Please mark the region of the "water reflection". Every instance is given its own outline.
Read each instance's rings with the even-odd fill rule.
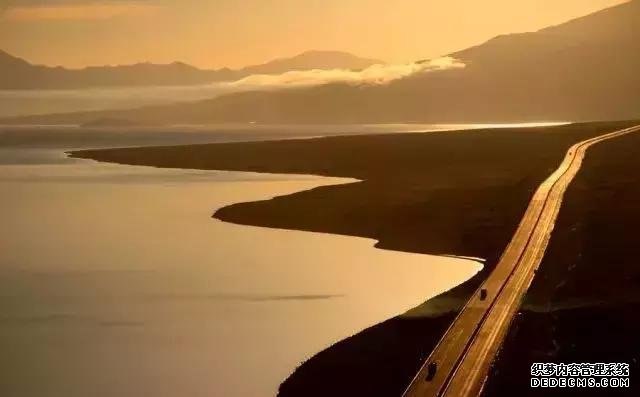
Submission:
[[[280,383],[300,362],[334,342],[399,313],[471,277],[482,266],[470,260],[376,250],[368,239],[231,225],[210,218],[215,209],[232,203],[263,199],[327,184],[346,183],[350,180],[301,176],[157,169],[106,164],[82,160],[65,160],[60,151],[45,153],[48,164],[22,164],[17,160],[0,167],[0,216],[3,220],[0,238],[0,395],[46,396],[262,396],[274,394]],[[16,160],[25,153],[13,153]]]

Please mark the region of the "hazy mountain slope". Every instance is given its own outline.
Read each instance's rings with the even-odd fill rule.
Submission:
[[[631,2],[537,32],[500,36],[479,46],[451,54],[467,63],[466,69],[420,74],[379,87],[348,87],[332,86],[285,93],[274,93],[267,98],[262,94],[236,96],[232,107],[229,98],[220,98],[209,103],[212,119],[221,115],[227,118],[252,118],[259,121],[307,121],[314,122],[333,121],[415,121],[438,122],[495,121],[631,118],[640,115],[640,6],[640,0]]]
[[[500,36],[478,46],[452,54],[466,63],[466,68],[418,74],[380,86],[354,86],[343,84],[333,84],[319,87],[271,92],[253,92],[234,94],[200,102],[119,112],[114,116],[148,122],[164,122],[199,123],[231,121],[290,122],[451,122],[622,119],[640,116],[640,21],[640,0],[633,1],[538,32]],[[87,121],[97,114],[78,114],[14,120],[18,122],[70,122]]]
[[[34,65],[0,50],[0,89],[57,89],[122,86],[185,85],[202,84],[217,81],[230,81],[258,73],[263,74],[281,73],[292,70],[317,69],[360,69],[380,62],[375,60],[364,59],[348,53],[327,51],[311,51],[289,58],[278,59],[261,65],[252,66],[237,70],[231,70],[227,68],[216,70],[204,70],[179,62],[164,65],[147,63],[130,65],[89,67],[81,69],[71,69]]]
[[[290,58],[280,58],[264,64],[247,67],[241,70],[249,74],[278,74],[293,70],[299,70],[322,69],[328,70],[333,69],[349,69],[356,70],[363,69],[374,64],[384,63],[380,60],[361,58],[347,52],[333,51],[308,51]]]
[[[480,46],[452,54],[468,64],[464,77],[459,83],[473,90],[470,95],[477,101],[482,101],[483,97],[499,107],[491,112],[498,115],[524,116],[528,115],[545,118],[574,118],[583,119],[606,118],[630,118],[640,115],[640,47],[640,1],[637,0],[534,33],[500,36]]]

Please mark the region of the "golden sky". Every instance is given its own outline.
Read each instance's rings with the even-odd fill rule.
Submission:
[[[626,1],[622,0],[283,0],[0,0],[0,49],[37,63],[75,67],[100,64],[124,64],[145,61],[164,63],[178,60],[204,67],[238,67],[311,50],[343,50],[362,56],[377,58],[392,62],[403,62],[441,55],[476,44],[499,34],[535,30]]]

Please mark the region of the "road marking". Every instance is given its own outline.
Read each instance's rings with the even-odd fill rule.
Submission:
[[[491,363],[507,332],[512,319],[533,279],[543,257],[559,212],[564,193],[579,170],[588,148],[598,143],[640,130],[639,125],[582,141],[571,146],[560,165],[536,190],[516,231],[493,271],[479,287],[456,317],[405,392],[405,397],[432,396],[475,396],[480,393]],[[426,380],[429,364],[436,362],[437,366],[436,375],[430,380]],[[484,301],[480,296],[483,288],[489,293]]]

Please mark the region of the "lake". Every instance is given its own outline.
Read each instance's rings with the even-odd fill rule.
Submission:
[[[374,240],[323,234],[232,225],[210,218],[216,209],[233,203],[260,200],[322,185],[353,182],[345,179],[213,171],[175,170],[109,164],[66,158],[61,147],[4,145],[0,150],[0,216],[3,221],[0,236],[0,394],[8,396],[264,396],[276,394],[279,384],[304,360],[333,343],[405,311],[473,276],[483,265],[472,260],[388,251],[373,248]]]

